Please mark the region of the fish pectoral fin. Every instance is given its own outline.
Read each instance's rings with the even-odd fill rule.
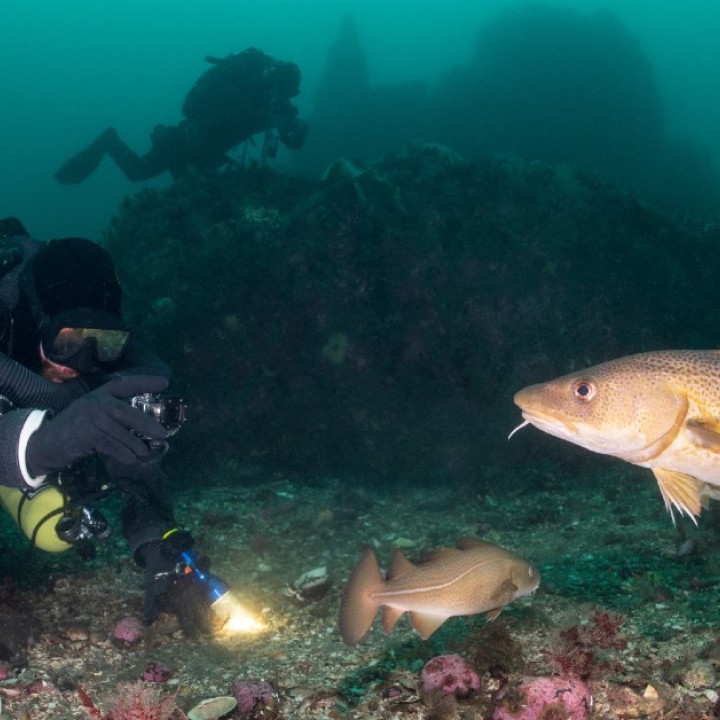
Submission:
[[[687,420],[686,425],[688,432],[695,443],[708,450],[714,453],[720,453],[720,420],[714,418],[710,419],[700,419],[692,418]]]
[[[399,619],[405,611],[403,610],[385,605],[382,609],[382,626],[384,634],[389,634],[393,629]]]
[[[511,602],[518,588],[509,578],[499,585],[499,586],[490,597],[490,599],[493,603],[493,607],[499,607],[500,609]]]
[[[674,508],[678,510],[681,515],[685,514],[693,520],[700,515],[702,507],[701,499],[705,484],[696,478],[686,474],[661,468],[653,468],[653,472],[658,483],[666,508],[674,519]]]
[[[485,613],[485,617],[488,623],[495,620],[500,614],[504,608],[504,605],[493,609]]]
[[[409,614],[411,625],[424,641],[426,640],[444,623],[448,616],[435,615],[418,612],[410,612]]]

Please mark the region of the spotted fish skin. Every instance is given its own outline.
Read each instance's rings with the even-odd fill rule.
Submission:
[[[669,350],[630,355],[522,389],[515,396],[515,403],[521,408],[524,421],[545,432],[595,452],[614,456],[634,464],[652,469],[671,516],[675,510],[694,519],[699,516],[705,499],[720,497],[720,350]]]

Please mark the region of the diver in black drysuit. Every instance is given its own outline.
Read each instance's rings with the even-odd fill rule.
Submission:
[[[100,497],[108,483],[127,499],[122,515],[123,532],[136,561],[145,568],[145,621],[152,622],[161,608],[174,611],[189,634],[210,628],[204,608],[174,575],[181,553],[193,547],[192,535],[176,527],[166,476],[159,465],[167,447],[167,430],[160,423],[129,403],[132,396],[165,391],[172,379],[169,366],[129,334],[121,315],[121,292],[112,259],[104,249],[88,240],[72,237],[44,243],[30,238],[20,222],[11,218],[0,220],[0,394],[5,406],[0,414],[0,485],[21,490],[29,497],[60,473],[80,480],[63,489],[77,505]]]
[[[142,157],[127,146],[114,128],[107,129],[88,146],[68,160],[54,175],[62,184],[78,184],[93,173],[105,155],[109,155],[128,179],[134,182],[149,179],[167,171],[176,179],[189,167],[204,170],[212,170],[232,162],[227,153],[256,134],[264,132],[263,159],[275,156],[279,141],[291,150],[303,146],[308,125],[298,117],[298,109],[289,101],[299,93],[300,71],[296,63],[279,61],[254,48],[221,59],[205,57],[214,66],[201,76],[186,97],[182,108],[185,119],[175,126],[157,125],[151,135],[151,149]]]

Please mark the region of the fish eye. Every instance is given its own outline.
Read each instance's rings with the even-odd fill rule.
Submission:
[[[578,380],[573,387],[573,394],[576,399],[582,401],[590,401],[595,396],[596,388],[594,384],[587,380]]]

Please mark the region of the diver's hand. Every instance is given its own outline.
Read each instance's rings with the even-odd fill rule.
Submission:
[[[140,410],[131,406],[128,401],[133,396],[148,392],[153,393],[165,390],[168,384],[167,378],[156,376],[126,376],[113,380],[76,400],[56,416],[44,421],[28,440],[25,458],[28,471],[33,478],[64,469],[78,459],[97,453],[126,464],[148,456],[152,452],[146,442],[131,431],[134,430],[154,440],[164,440],[167,436],[167,431],[162,425]]]
[[[191,637],[211,632],[211,625],[209,607],[205,591],[190,575],[178,573],[178,567],[182,567],[182,552],[190,550],[194,544],[192,536],[184,531],[177,531],[163,540],[149,542],[138,550],[137,559],[145,568],[145,593],[144,620],[146,624],[152,624],[160,611],[166,611],[176,615],[184,633]],[[203,571],[209,570],[209,560],[203,556]]]
[[[183,552],[191,550],[194,545],[194,538],[186,531],[174,530],[163,539],[154,540],[145,544],[138,549],[135,557],[137,562],[145,568],[145,604],[144,619],[147,624],[151,624],[155,620],[160,609],[162,596],[176,584],[179,578],[178,570]]]

